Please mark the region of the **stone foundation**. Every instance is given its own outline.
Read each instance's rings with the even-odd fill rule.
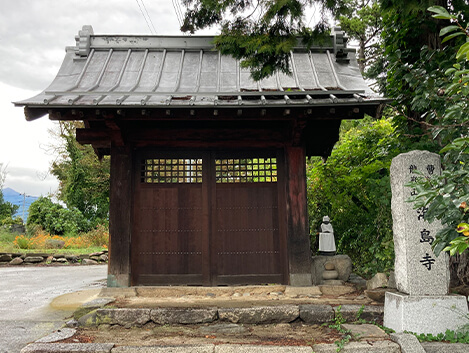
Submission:
[[[338,273],[338,280],[342,281],[347,282],[349,278],[352,271],[352,261],[348,255],[337,255],[333,256],[312,256],[312,275],[313,285],[320,285],[324,283],[322,276],[322,274],[325,270],[324,265],[327,262],[331,262],[335,265],[335,269]]]
[[[447,329],[455,331],[464,325],[469,324],[469,318],[466,297],[458,295],[432,296],[410,296],[406,294],[387,292],[385,297],[384,316],[384,326],[392,329],[399,333],[407,331],[419,334],[434,334],[445,333]]]

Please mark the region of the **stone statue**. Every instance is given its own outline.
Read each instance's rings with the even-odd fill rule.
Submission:
[[[319,252],[318,250],[319,255],[334,256],[336,253],[336,249],[333,228],[330,222],[330,218],[327,216],[323,216],[323,222],[320,227],[319,240]]]

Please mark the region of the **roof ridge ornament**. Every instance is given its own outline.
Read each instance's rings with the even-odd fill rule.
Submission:
[[[345,36],[345,32],[342,30],[340,26],[334,26],[332,30],[331,34],[333,38],[333,49],[337,62],[342,63],[348,63],[351,61],[348,57],[347,45],[348,37]]]
[[[90,25],[84,25],[80,31],[79,29],[78,35],[75,36],[76,44],[75,50],[75,54],[80,57],[87,57],[90,52],[91,40],[90,36],[94,34],[93,27]]]

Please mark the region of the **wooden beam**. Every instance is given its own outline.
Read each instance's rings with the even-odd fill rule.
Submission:
[[[302,145],[304,136],[304,131],[307,124],[306,120],[303,116],[293,120],[292,125],[292,145],[294,146],[298,146]]]
[[[24,110],[24,114],[27,121],[32,121],[42,117],[43,116],[49,113],[50,115],[50,112],[46,109],[36,109],[25,107]]]
[[[29,116],[33,119],[45,114],[48,112],[50,120],[103,120],[103,117],[107,114],[119,115],[119,121],[128,121],[169,120],[173,121],[178,120],[194,120],[201,121],[214,120],[218,121],[223,120],[288,120],[295,116],[304,115],[311,119],[326,119],[330,120],[343,119],[362,119],[365,113],[375,117],[377,110],[377,104],[361,104],[339,105],[330,105],[319,106],[313,105],[303,106],[275,107],[255,106],[253,107],[243,106],[241,110],[239,106],[214,106],[213,108],[192,106],[190,107],[175,107],[170,109],[166,106],[162,107],[145,107],[145,109],[134,107],[117,108],[115,107],[103,107],[99,109],[95,107],[85,108],[55,108],[48,110],[31,109]]]
[[[104,128],[83,129],[79,128],[80,129],[76,129],[76,140],[81,144],[91,144],[95,148],[110,148],[111,144],[111,133],[108,129]]]
[[[308,286],[312,285],[311,265],[312,263],[309,234],[309,230],[306,191],[306,160],[305,149],[302,147],[288,147],[285,149],[286,163],[286,171],[287,191],[286,195],[287,207],[287,216],[288,232],[287,238],[289,257],[290,285],[295,286]]]
[[[132,195],[132,150],[131,146],[118,147],[113,143],[111,147],[110,198],[110,232],[109,249],[108,280],[107,282],[109,287],[126,287],[130,286],[130,269],[131,223]]]
[[[120,127],[114,115],[112,114],[106,114],[105,117],[104,121],[106,126],[111,130],[110,137],[111,135],[111,140],[117,145],[115,146],[121,147],[125,144],[122,132]],[[120,115],[124,115],[118,110],[117,113]]]

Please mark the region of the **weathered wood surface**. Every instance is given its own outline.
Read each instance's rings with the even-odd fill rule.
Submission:
[[[137,155],[135,167],[135,194],[132,257],[132,285],[186,284],[199,285],[216,285],[282,283],[288,283],[286,260],[286,227],[278,223],[280,219],[285,220],[284,206],[279,205],[279,200],[285,200],[284,194],[285,186],[279,187],[277,182],[216,183],[215,174],[215,158],[242,158],[265,157],[266,151],[232,152],[193,152],[157,151],[153,152],[147,151]],[[203,159],[202,168],[203,182],[194,184],[178,183],[142,183],[138,163],[146,158],[173,158],[177,159],[198,158]],[[279,160],[278,156],[283,156],[283,152],[269,151],[268,155]],[[278,171],[283,171],[283,158],[280,158]],[[286,178],[280,177],[283,182]]]
[[[309,282],[311,282],[311,256],[307,207],[306,188],[306,182],[305,151],[303,147],[286,147],[286,159],[287,171],[286,175],[287,185],[287,212],[288,236],[289,262],[290,284],[308,285],[307,280],[309,274]],[[295,278],[303,278],[297,283],[291,283],[296,282]]]
[[[130,286],[130,251],[131,231],[132,187],[132,149],[130,146],[118,147],[113,145],[111,155],[110,206],[110,238],[109,245],[108,286]]]

